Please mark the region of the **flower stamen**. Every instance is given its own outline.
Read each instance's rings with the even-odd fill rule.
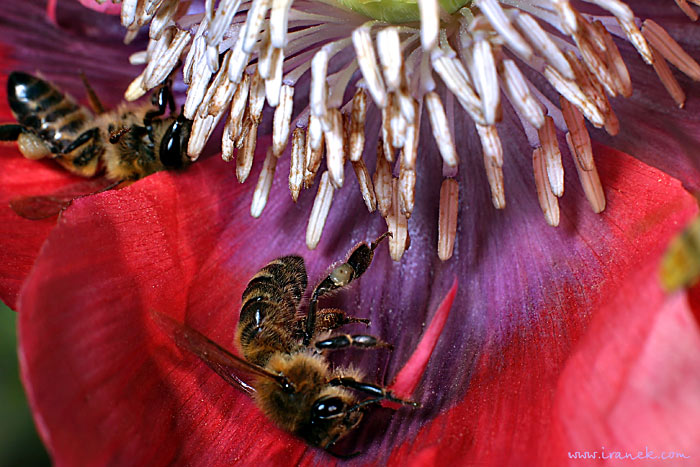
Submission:
[[[559,220],[560,214],[557,196],[553,192],[551,188],[551,182],[547,180],[546,165],[545,157],[543,148],[537,148],[533,150],[533,165],[536,188],[539,202],[547,223],[551,226],[555,227],[559,225]]]
[[[578,163],[584,170],[589,171],[594,170],[595,166],[590,138],[588,133],[585,127],[585,123],[582,115],[578,110],[562,97],[560,103],[563,117],[571,135],[571,139],[576,151],[572,154],[576,156]]]
[[[358,88],[352,100],[352,107],[350,125],[349,150],[349,159],[353,162],[357,162],[361,160],[364,149],[365,141],[365,124],[367,100],[366,94],[362,88]]]
[[[372,42],[370,31],[373,22],[370,22],[352,32],[352,39],[356,54],[357,60],[367,87],[376,105],[382,109],[386,106],[387,100],[386,92],[378,64],[377,59]]]
[[[452,134],[450,131],[446,114],[439,95],[436,92],[432,91],[425,95],[424,99],[432,129],[432,133],[444,163],[452,167],[456,167],[458,163],[458,157],[453,140]]]
[[[459,188],[455,178],[460,160],[475,156],[462,153],[456,143],[455,114],[463,110],[476,127],[493,204],[498,210],[506,207],[503,148],[498,128],[506,101],[512,105],[532,150],[535,187],[546,222],[556,227],[560,220],[558,198],[564,195],[564,169],[556,132],[564,132],[587,199],[597,213],[605,208],[605,195],[596,171],[593,151],[585,120],[615,136],[621,127],[609,99],[633,94],[630,74],[612,35],[628,40],[655,71],[679,108],[685,104],[686,94],[668,67],[667,61],[694,80],[700,80],[700,66],[653,20],[640,21],[623,0],[584,0],[604,10],[598,15],[579,12],[570,0],[484,0],[464,1],[421,0],[406,7],[404,16],[385,5],[356,5],[356,0],[314,2],[309,0],[236,0],[206,1],[205,12],[186,16],[178,0],[123,0],[122,20],[130,40],[139,26],[151,21],[149,47],[130,60],[147,65],[126,91],[127,99],[138,98],[170,74],[178,59],[184,55],[183,79],[189,85],[183,114],[194,121],[188,152],[194,160],[230,105],[222,141],[222,158],[236,161],[236,176],[242,183],[250,173],[265,102],[273,108],[272,143],[256,188],[251,213],[259,217],[267,200],[277,160],[287,152],[287,140],[292,139],[289,189],[295,202],[302,188],[311,188],[318,170],[324,170],[307,229],[307,246],[317,247],[334,193],[343,187],[345,163],[350,160],[367,210],[379,210],[394,235],[390,247],[392,258],[399,259],[408,245],[408,221],[415,207],[417,178],[423,175],[416,162],[420,146],[423,107],[444,166],[438,230],[438,255],[444,261],[452,255]],[[308,102],[304,102],[294,88],[306,78],[310,83]],[[376,139],[376,169],[371,179],[367,154]],[[698,16],[686,0],[675,2],[693,21]],[[379,113],[382,124],[370,127],[367,122]],[[546,96],[557,93],[559,100]]]
[[[335,188],[342,188],[344,181],[345,147],[344,134],[344,124],[343,117],[338,109],[330,109],[328,113],[329,129],[324,132],[324,139],[326,143],[326,150],[328,173],[329,173],[331,182]]]
[[[440,193],[439,215],[438,228],[438,246],[437,248],[438,256],[443,262],[452,257],[456,236],[458,213],[458,204],[459,186],[456,180],[452,178],[445,178],[442,183]]]
[[[324,146],[323,134],[320,121],[314,115],[310,115],[306,148],[306,170],[304,182],[305,189],[311,187],[315,176],[320,166],[323,154]]]
[[[247,120],[247,121],[241,133],[240,142],[236,144],[240,147],[236,161],[236,175],[239,182],[243,183],[248,177],[252,168],[253,161],[257,143],[257,133],[258,125],[252,117]]]
[[[542,151],[542,159],[545,165],[547,177],[551,192],[557,197],[561,197],[564,192],[564,171],[562,163],[561,154],[556,137],[556,130],[552,117],[548,116],[544,118],[544,123],[538,131],[538,135]]]
[[[693,21],[697,21],[699,16],[697,12],[688,4],[687,0],[675,0],[676,3],[683,12]],[[699,4],[698,1],[694,3]]]
[[[283,85],[280,91],[279,104],[276,108],[273,120],[273,149],[275,156],[279,158],[285,149],[289,138],[291,119],[292,120],[294,88],[287,85]]]
[[[370,213],[375,211],[377,207],[377,203],[374,189],[369,172],[363,160],[360,159],[356,161],[352,161],[352,165],[357,178],[362,196],[367,208]]]
[[[268,148],[266,157],[261,171],[258,180],[254,193],[250,211],[253,218],[259,218],[267,202],[274,177],[275,172],[278,159],[274,152],[273,147]]]
[[[289,186],[293,201],[296,202],[303,183],[305,167],[305,154],[306,136],[303,128],[296,127],[293,132],[289,181]]]
[[[380,138],[377,147],[377,165],[374,176],[374,188],[377,199],[377,206],[382,217],[386,218],[389,214],[392,202],[391,193],[391,183],[392,177],[390,164],[384,154],[384,145]]]
[[[310,215],[306,233],[306,243],[308,248],[312,250],[316,248],[320,240],[323,229],[332,203],[334,191],[333,185],[331,184],[329,175],[327,171],[322,174],[317,193]]]
[[[395,261],[399,261],[410,244],[410,239],[407,228],[408,220],[405,215],[401,213],[401,206],[399,196],[399,179],[392,177],[390,188],[391,192],[391,204],[389,213],[385,218],[387,224],[388,230],[392,235],[389,239],[389,245],[390,257]]]
[[[238,146],[236,143],[241,135],[250,86],[250,79],[249,75],[245,74],[242,80],[238,83],[234,94],[231,103],[229,116],[225,126],[222,138],[222,157],[224,161],[231,161],[234,157],[234,148]]]
[[[682,49],[682,48],[664,29],[652,20],[648,19],[644,21],[642,29],[645,37],[651,44],[663,57],[674,65],[682,72],[695,81],[700,81],[700,65]]]
[[[685,104],[686,96],[680,85],[673,75],[671,70],[663,56],[658,51],[652,47],[652,51],[654,59],[653,67],[656,73],[669,94],[675,102],[679,108],[684,108]]]
[[[572,139],[571,132],[566,132],[566,138],[570,151],[574,157],[574,160],[582,187],[587,198],[594,212],[599,213],[605,209],[606,202],[603,188],[598,175],[597,170],[594,165],[592,170],[586,170],[580,163],[582,156],[577,154],[575,146]]]

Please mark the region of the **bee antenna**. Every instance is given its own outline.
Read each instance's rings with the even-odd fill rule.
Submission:
[[[116,130],[110,132],[109,137],[109,142],[112,144],[117,144],[123,135],[131,131],[131,127],[123,127]]]

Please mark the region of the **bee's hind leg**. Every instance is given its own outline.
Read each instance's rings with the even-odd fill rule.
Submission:
[[[369,326],[371,320],[364,318],[359,318],[348,316],[345,311],[337,308],[325,308],[317,311],[315,332],[316,334],[337,329],[348,324],[359,323]],[[298,317],[300,329],[303,333],[305,324],[306,317]]]
[[[86,90],[90,104],[93,109],[98,115],[104,113],[105,109],[102,104],[94,90],[89,83],[85,74],[81,69],[80,73],[80,77]]]
[[[24,157],[31,160],[37,160],[49,156],[55,157],[51,149],[43,139],[38,136],[25,126],[17,124],[0,125],[0,141],[17,141],[17,147]]]
[[[5,124],[0,126],[0,141],[17,141],[24,127],[18,124]]]

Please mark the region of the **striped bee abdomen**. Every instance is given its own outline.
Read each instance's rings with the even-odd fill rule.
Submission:
[[[89,116],[85,110],[46,81],[22,72],[15,71],[10,74],[7,84],[7,91],[8,101],[15,117],[20,124],[34,131],[50,148],[52,152],[57,153],[74,139],[85,124]]]
[[[303,294],[307,286],[307,278],[303,258],[296,256],[287,256],[272,261],[252,278],[242,295],[242,305],[239,322],[238,333],[239,341],[246,358],[260,365],[264,366],[272,353],[277,352],[290,353],[295,342],[291,337],[293,332],[296,312]]]

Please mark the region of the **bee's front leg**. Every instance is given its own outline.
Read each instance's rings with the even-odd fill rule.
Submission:
[[[316,327],[317,302],[319,298],[333,291],[346,286],[359,277],[367,270],[373,258],[374,252],[378,245],[386,238],[391,236],[391,232],[386,232],[369,244],[363,242],[359,244],[351,251],[346,262],[334,268],[328,276],[318,284],[312,293],[306,320],[306,326],[304,340],[304,345],[308,346],[312,340]]]

